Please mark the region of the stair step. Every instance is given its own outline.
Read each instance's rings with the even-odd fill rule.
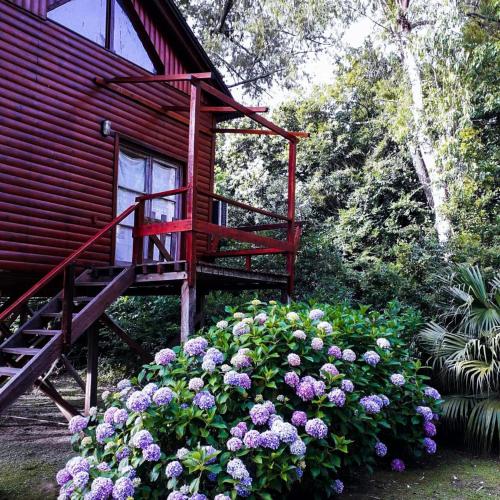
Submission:
[[[78,296],[73,298],[74,302],[79,303],[90,302],[95,297],[83,296]]]
[[[62,316],[62,312],[56,312],[52,313],[42,313],[41,316],[44,317],[57,318],[61,318]],[[73,317],[74,316],[78,313],[73,313]]]
[[[0,366],[0,376],[14,377],[12,376],[14,376],[22,370],[18,368],[7,367],[5,366]]]
[[[87,281],[83,282],[75,283],[76,288],[77,287],[99,287],[97,286],[103,287],[107,286],[110,282],[108,281]]]
[[[41,351],[41,349],[36,348],[20,347],[16,347],[8,348],[10,347],[0,348],[0,352],[6,353],[9,354],[35,356],[37,353]]]
[[[26,329],[22,331],[23,334],[30,335],[55,336],[54,335],[61,333],[61,330],[40,329]]]

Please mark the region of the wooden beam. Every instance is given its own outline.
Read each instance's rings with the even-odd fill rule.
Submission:
[[[156,234],[161,234],[170,233],[191,231],[193,226],[191,220],[186,218],[179,220],[167,222],[159,222],[155,223],[145,224],[138,228],[134,229],[134,237],[137,236],[141,237]]]
[[[175,260],[173,258],[159,238],[155,235],[149,235],[149,238],[152,243],[157,247],[160,254],[166,261],[171,261]]]
[[[78,410],[65,400],[48,380],[39,379],[35,382],[35,386],[36,386],[55,403],[58,408],[65,418],[69,421],[73,417],[79,414]]]
[[[201,106],[201,112],[224,113],[232,113],[236,112],[235,108],[228,106]],[[265,113],[269,111],[269,107],[248,107],[248,109],[255,113]]]
[[[149,363],[153,360],[153,356],[147,352],[120,327],[111,317],[104,313],[100,318],[100,322],[109,329],[121,338],[133,351],[137,353],[144,363]]]
[[[199,221],[194,226],[194,231],[205,234],[213,234],[223,238],[250,243],[269,248],[274,248],[287,251],[291,251],[293,248],[289,242],[253,234],[233,228],[224,227],[209,223]]]
[[[208,252],[203,253],[203,256],[215,258],[238,257],[253,255],[279,254],[287,253],[286,251],[281,249],[273,248],[253,248],[249,249],[243,249],[222,251]]]
[[[111,78],[107,78],[95,77],[101,79],[107,83],[145,83],[162,82],[183,81],[187,81],[207,79],[212,79],[213,76],[211,72],[203,72],[201,73],[189,73],[181,74],[159,75],[124,76],[120,76]]]
[[[189,185],[165,191],[143,195],[136,197],[136,201],[143,201],[158,198],[162,198],[184,193],[189,190]]]
[[[86,385],[84,381],[81,377],[78,372],[73,366],[66,356],[62,353],[61,358],[61,359],[66,369],[84,392],[85,392],[86,388]]]
[[[269,120],[255,113],[249,108],[239,103],[222,92],[211,86],[201,81],[199,85],[202,90],[217,98],[224,103],[232,107],[236,110],[239,111],[250,118],[254,121],[275,132],[279,135],[291,141],[295,142],[299,141],[296,137],[284,129],[276,125]]]
[[[87,368],[86,383],[85,396],[84,411],[85,415],[89,415],[91,408],[97,405],[97,388],[98,366],[98,330],[94,325],[88,329],[87,336],[87,344],[88,348],[87,357]]]
[[[119,86],[113,83],[109,83],[104,79],[100,77],[95,77],[95,83],[132,100],[150,109],[166,116],[189,127],[190,119],[187,117],[179,114],[179,113],[165,109],[165,106],[142,96],[128,89]],[[200,125],[200,131],[208,135],[214,134],[210,128]]]
[[[195,329],[196,303],[196,287],[189,284],[189,280],[185,280],[182,284],[181,291],[181,324],[180,341],[184,342],[194,333]],[[195,268],[194,272],[196,272]]]
[[[295,255],[296,250],[295,243],[296,234],[295,229],[295,202],[296,180],[296,143],[290,141],[289,146],[288,173],[288,197],[288,214],[289,223],[287,239],[293,249],[287,254],[287,272],[289,277],[288,280],[288,291],[289,301],[291,298],[293,293],[295,282]]]
[[[282,135],[272,130],[252,129],[248,129],[226,128],[216,128],[212,130],[217,133],[247,134],[254,135]],[[306,132],[294,131],[287,132],[295,137],[306,138],[310,137],[310,134]]]
[[[61,329],[63,333],[63,341],[66,346],[71,345],[71,332],[73,316],[74,302],[75,266],[73,262],[64,269],[63,291],[62,302],[62,308]]]

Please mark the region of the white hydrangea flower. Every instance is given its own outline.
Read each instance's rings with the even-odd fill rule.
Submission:
[[[251,301],[251,304],[254,306],[258,306],[262,304],[262,303],[259,299],[255,299]]]
[[[217,321],[216,327],[219,329],[223,330],[227,328],[229,324],[226,320],[222,320],[218,322]]]
[[[309,318],[314,321],[314,320],[318,320],[322,318],[323,317],[325,313],[322,310],[318,309],[314,309],[309,312]]]
[[[234,319],[243,319],[245,316],[245,314],[241,312],[237,312],[233,314]]]
[[[331,324],[325,321],[321,321],[317,326],[318,329],[326,333],[327,334],[331,334],[333,330],[333,328]]]
[[[296,322],[300,320],[300,318],[298,314],[296,312],[292,311],[290,312],[288,312],[286,316],[287,319],[292,322]]]
[[[383,338],[378,338],[376,341],[377,346],[382,349],[389,349],[391,348],[391,344],[390,343],[387,339]]]
[[[254,323],[254,322],[253,318],[244,318],[242,321],[242,322],[250,325]]]

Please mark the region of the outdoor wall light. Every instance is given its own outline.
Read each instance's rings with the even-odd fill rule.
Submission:
[[[111,135],[111,121],[109,120],[105,120],[101,121],[101,132],[103,136],[107,137]]]

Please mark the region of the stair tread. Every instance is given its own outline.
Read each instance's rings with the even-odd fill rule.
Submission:
[[[50,336],[55,335],[61,333],[61,330],[41,329],[26,329],[21,333],[29,335],[46,335]]]
[[[41,351],[42,350],[38,348],[22,347],[4,347],[6,348],[1,348],[0,351],[6,353],[10,354],[29,355],[36,355],[37,353]]]
[[[0,376],[5,376],[12,377],[14,376],[22,370],[20,368],[16,368],[4,366],[0,366]]]
[[[57,318],[62,316],[62,312],[55,312],[51,313],[42,313],[41,316],[46,317],[52,317]],[[77,314],[78,313],[73,313],[73,316]]]
[[[75,283],[75,286],[79,287],[92,286],[105,286],[109,284],[111,282],[109,281],[87,281],[83,282],[79,282]]]
[[[89,302],[95,297],[85,296],[78,296],[73,298],[74,302]]]

